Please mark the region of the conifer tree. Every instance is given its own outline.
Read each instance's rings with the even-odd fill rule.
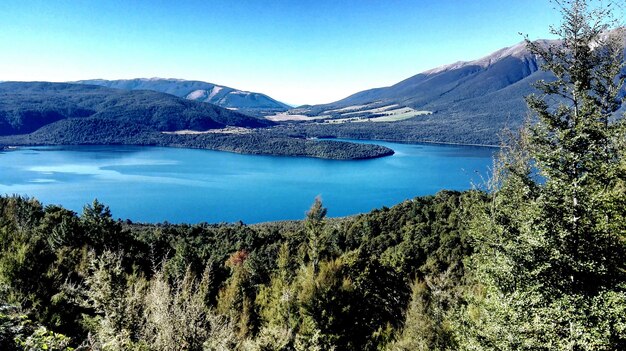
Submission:
[[[476,217],[473,230],[479,249],[471,261],[473,278],[477,283],[472,287],[469,304],[463,317],[466,323],[460,334],[464,348],[479,350],[501,349],[566,350],[613,350],[626,348],[626,317],[623,313],[626,302],[626,235],[623,155],[624,119],[614,115],[621,103],[620,91],[623,86],[624,33],[612,19],[613,6],[592,7],[586,0],[555,1],[563,14],[562,24],[551,32],[561,38],[557,43],[528,43],[528,48],[544,62],[543,68],[553,73],[555,80],[538,82],[536,86],[541,94],[527,97],[528,105],[539,121],[524,132],[519,143],[502,157],[492,204]]]
[[[327,213],[327,209],[323,207],[321,199],[317,196],[310,209],[306,214],[305,224],[307,239],[307,249],[308,257],[315,273],[317,272],[320,260],[321,253],[328,239],[325,235],[324,228],[325,230],[325,217]]]
[[[272,277],[268,286],[262,286],[259,291],[256,298],[256,302],[259,307],[259,313],[263,323],[260,333],[260,338],[262,339],[263,334],[279,334],[284,336],[283,338],[273,337],[274,343],[272,348],[280,349],[277,344],[286,344],[293,341],[294,329],[297,325],[299,316],[298,309],[296,302],[296,289],[293,283],[293,275],[289,267],[291,259],[288,245],[285,241],[280,247],[277,262],[277,271]]]

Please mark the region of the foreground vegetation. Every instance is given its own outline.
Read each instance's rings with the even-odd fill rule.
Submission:
[[[320,199],[315,200],[304,221],[247,226],[243,224],[197,225],[140,224],[113,220],[107,207],[95,201],[79,215],[57,206],[43,206],[34,199],[0,196],[0,344],[5,349],[186,350],[626,350],[626,121],[612,117],[621,104],[623,42],[602,34],[612,24],[605,22],[610,7],[591,11],[582,0],[563,7],[564,25],[555,31],[563,38],[562,45],[549,48],[528,44],[557,78],[537,85],[544,95],[557,95],[562,103],[556,108],[535,95],[527,99],[539,122],[512,138],[496,162],[493,180],[485,191],[444,192],[350,218],[329,220]]]
[[[461,221],[467,217],[462,203],[484,199],[479,193],[446,192],[353,218],[327,221],[320,202],[315,203],[304,222],[290,222],[259,225],[148,225],[113,221],[107,208],[97,202],[86,207],[81,216],[56,206],[42,207],[36,200],[11,197],[0,198],[2,254],[0,260],[0,281],[3,286],[5,342],[37,340],[41,326],[70,337],[74,346],[81,344],[97,349],[158,349],[162,350],[183,349],[279,349],[283,348],[310,349],[373,349],[386,342],[401,329],[407,305],[411,299],[411,280],[436,278],[449,287],[455,287],[463,273],[461,261],[471,250]],[[422,286],[415,298],[425,298],[429,291]],[[67,338],[52,334],[61,343]],[[34,327],[20,329],[24,322]],[[25,322],[24,311],[33,322]]]

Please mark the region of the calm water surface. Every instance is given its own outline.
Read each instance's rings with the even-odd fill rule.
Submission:
[[[80,213],[83,206],[96,198],[110,207],[114,217],[145,222],[231,222],[241,220],[248,223],[290,219],[301,219],[316,196],[320,195],[331,216],[345,216],[395,204],[420,195],[433,194],[442,189],[469,189],[472,185],[481,183],[492,163],[494,149],[477,147],[403,144],[375,142],[395,149],[396,155],[378,159],[354,161],[339,161],[290,157],[255,156],[205,150],[125,146],[70,146],[21,148],[0,153],[0,194],[21,194],[37,198],[45,204],[59,204]]]

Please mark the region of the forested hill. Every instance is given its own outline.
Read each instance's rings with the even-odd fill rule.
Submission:
[[[187,100],[163,93],[151,91],[129,91],[96,86],[62,83],[34,82],[0,82],[0,135],[23,134],[30,133],[44,126],[66,119],[85,119],[106,120],[123,123],[132,123],[140,127],[156,131],[172,131],[188,129],[203,130],[233,126],[253,128],[271,125],[272,122],[252,117],[216,106]]]

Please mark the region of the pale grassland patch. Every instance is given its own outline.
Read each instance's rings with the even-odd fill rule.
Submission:
[[[407,107],[406,107],[396,109],[392,110],[382,111],[376,114],[386,114],[382,116],[370,118],[364,117],[352,117],[328,120],[325,121],[325,123],[333,124],[348,123],[357,122],[355,123],[366,122],[393,122],[400,121],[412,118],[417,116],[424,115],[429,115],[433,113],[430,111],[421,111],[417,110]]]
[[[184,135],[210,134],[249,134],[251,131],[251,129],[240,127],[226,127],[226,128],[206,130],[206,131],[182,130],[170,132],[162,132],[163,134]]]
[[[271,116],[266,116],[265,118],[271,121],[277,122],[288,121],[307,121],[327,118],[328,117],[320,116],[309,116],[297,114],[279,113],[276,114]]]
[[[329,114],[335,112],[343,112],[359,110],[368,106],[370,105],[352,105],[354,106],[350,106],[338,109],[324,111],[323,114]]]
[[[372,109],[357,111],[353,112],[343,113],[340,115],[345,116],[346,116],[363,113],[368,113],[377,114],[388,110],[400,106],[397,104],[392,104],[394,105],[390,105]]]

